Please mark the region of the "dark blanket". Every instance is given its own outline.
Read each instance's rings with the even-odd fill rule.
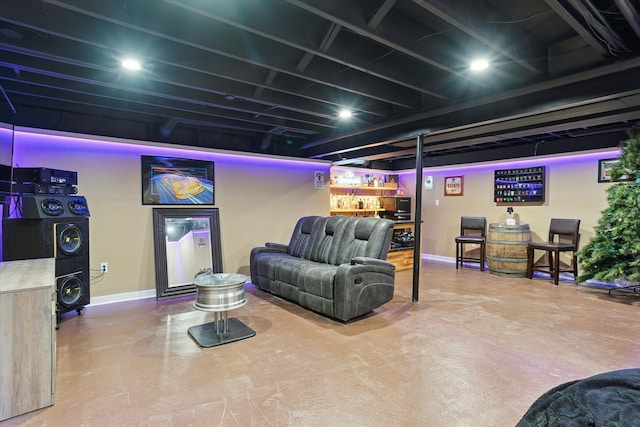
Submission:
[[[544,426],[569,427],[605,426],[612,427],[640,426],[640,369],[628,369],[599,374],[585,379],[569,382],[558,386],[548,391],[536,400],[517,425],[517,427],[540,427]]]

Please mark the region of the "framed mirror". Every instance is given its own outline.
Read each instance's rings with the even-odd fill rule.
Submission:
[[[218,208],[153,208],[153,215],[155,267],[157,299],[163,299],[196,293],[196,288],[193,282],[196,273],[206,268],[212,268],[214,273],[222,273],[222,262]]]

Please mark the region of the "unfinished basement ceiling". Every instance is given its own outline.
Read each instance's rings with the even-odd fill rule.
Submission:
[[[626,137],[626,130],[640,119],[640,0],[260,0],[179,1],[175,0],[4,0],[0,13],[0,121],[31,127],[171,143],[181,145],[329,160],[338,165],[402,170],[415,164],[415,136],[424,134],[425,166],[450,164],[613,147]],[[141,69],[135,73],[121,68],[121,59],[133,55],[141,59]],[[482,73],[469,70],[469,61],[481,56],[491,63]],[[353,110],[349,121],[337,118],[342,107]]]

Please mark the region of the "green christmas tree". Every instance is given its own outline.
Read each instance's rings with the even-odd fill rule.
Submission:
[[[640,122],[629,131],[629,139],[620,143],[622,153],[619,158],[620,162],[611,169],[611,176],[614,181],[626,174],[631,181],[618,183],[607,189],[608,207],[604,210],[594,230],[596,235],[578,252],[578,257],[581,268],[581,273],[577,279],[580,283],[590,278],[607,283],[613,283],[622,280],[628,285],[640,284],[640,178],[638,174],[640,169]]]

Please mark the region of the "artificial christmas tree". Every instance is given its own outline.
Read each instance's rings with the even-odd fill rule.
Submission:
[[[640,122],[629,131],[629,139],[619,144],[622,152],[619,158],[620,162],[614,166],[611,172],[611,179],[615,181],[626,175],[630,181],[616,183],[607,189],[608,207],[604,210],[594,230],[596,235],[578,253],[578,258],[582,269],[577,281],[582,282],[589,279],[593,279],[607,283],[615,283],[636,288],[640,287],[640,178],[638,174],[640,169]]]

